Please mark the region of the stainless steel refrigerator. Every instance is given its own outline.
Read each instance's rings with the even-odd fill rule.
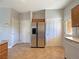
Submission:
[[[44,48],[45,46],[45,22],[41,21],[35,21],[37,22],[32,22],[32,36],[31,47],[36,48]]]

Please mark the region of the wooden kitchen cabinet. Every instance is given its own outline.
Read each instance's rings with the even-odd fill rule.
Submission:
[[[72,19],[72,26],[74,27],[78,27],[79,25],[79,5],[77,5],[77,6],[73,8],[71,13]]]
[[[8,43],[7,42],[5,43],[0,44],[0,59],[8,59]]]

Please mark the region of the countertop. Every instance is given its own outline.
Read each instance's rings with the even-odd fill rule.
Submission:
[[[7,43],[9,42],[6,40],[2,40],[1,42],[0,40],[0,45]]]
[[[67,40],[73,41],[74,42],[79,43],[79,38],[73,37],[64,37],[68,39]]]

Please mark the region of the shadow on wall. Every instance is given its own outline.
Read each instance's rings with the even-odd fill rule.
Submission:
[[[12,29],[9,41],[8,42],[8,48],[12,48],[17,42],[18,40],[18,31],[17,33],[16,29]]]
[[[54,18],[56,19],[51,20],[53,19],[48,19],[46,25],[46,46],[61,46],[61,34],[62,36],[61,32],[62,26],[61,27],[62,22],[61,24],[61,18]]]

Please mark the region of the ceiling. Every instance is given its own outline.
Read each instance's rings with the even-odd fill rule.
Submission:
[[[13,8],[20,12],[34,11],[36,10],[49,9],[60,9],[64,8],[67,4],[71,2],[73,0],[0,0],[0,7],[4,7]]]

